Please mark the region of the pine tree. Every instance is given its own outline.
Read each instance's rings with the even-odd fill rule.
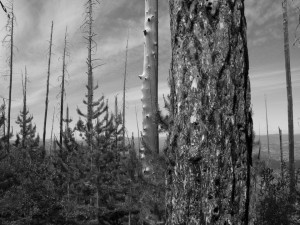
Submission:
[[[27,83],[28,81],[27,70],[25,66],[25,77],[23,82],[23,78],[22,76],[23,96],[23,108],[21,112],[20,110],[20,114],[17,118],[17,119],[16,123],[20,126],[20,131],[18,136],[21,140],[21,144],[22,148],[37,146],[39,141],[35,136],[36,132],[36,125],[32,125],[33,116],[29,115],[29,111],[27,105]]]
[[[250,83],[248,74],[249,68],[246,32],[246,23],[243,0],[203,1],[170,0],[171,36],[172,55],[171,68],[171,96],[173,120],[170,124],[169,145],[167,152],[168,159],[167,184],[167,225],[188,224],[248,224],[250,183],[250,168],[252,156],[253,127],[252,122]]]
[[[93,120],[106,111],[106,107],[103,96],[95,102],[94,99],[94,90],[98,88],[98,85],[94,87],[94,82],[93,71],[96,66],[94,63],[95,59],[92,58],[92,53],[93,55],[96,47],[93,43],[95,43],[94,39],[93,39],[96,34],[93,31],[94,16],[93,11],[93,6],[99,1],[95,0],[88,0],[85,5],[86,7],[86,12],[85,21],[83,25],[84,31],[87,35],[85,38],[87,42],[88,55],[87,60],[88,69],[87,73],[88,79],[88,83],[86,87],[88,92],[86,96],[87,100],[82,101],[87,107],[87,113],[85,114],[79,109],[77,109],[78,114],[86,118],[87,122],[84,127],[85,131],[86,141],[89,147],[92,152],[92,144],[94,132],[93,128],[94,128]]]

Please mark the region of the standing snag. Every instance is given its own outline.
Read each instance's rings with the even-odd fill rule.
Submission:
[[[143,74],[138,77],[143,80],[142,89],[142,110],[143,120],[142,141],[143,145],[141,149],[141,155],[145,157],[143,161],[143,169],[144,173],[148,173],[152,170],[149,155],[150,153],[158,154],[159,150],[158,133],[158,122],[157,118],[158,108],[158,0],[145,0],[145,25],[144,36],[145,40],[144,47],[144,57]]]
[[[50,70],[51,61],[52,47],[53,28],[53,22],[52,20],[51,26],[50,43],[49,50],[48,67],[47,79],[46,92],[45,109],[44,121],[43,138],[43,148],[45,151],[45,147],[46,131],[47,120],[48,108],[48,104],[49,88]]]
[[[212,1],[194,0],[190,1],[182,0],[170,0],[171,35],[172,55],[170,80],[174,81],[175,86],[171,98],[174,105],[173,120],[170,126],[169,143],[167,153],[169,164],[167,174],[167,191],[166,200],[168,225],[186,224],[248,224],[250,183],[250,169],[252,153],[253,130],[251,104],[250,83],[248,74],[249,68],[246,29],[246,20],[244,12],[244,0],[216,0]]]
[[[287,0],[283,0],[282,6],[283,14],[283,19],[284,41],[285,62],[286,76],[287,91],[288,111],[288,123],[289,145],[289,164],[290,186],[290,190],[291,198],[292,200],[295,193],[295,173],[294,152],[294,137],[293,116],[293,101],[292,92],[291,75],[290,62],[289,41],[288,25],[287,4]]]

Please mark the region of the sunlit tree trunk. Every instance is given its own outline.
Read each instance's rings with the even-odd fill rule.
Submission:
[[[50,70],[51,61],[52,47],[53,28],[53,20],[51,24],[50,42],[49,50],[48,67],[47,79],[46,92],[45,109],[44,121],[43,136],[43,148],[45,151],[45,146],[46,132],[47,118],[48,108],[48,104],[49,88]]]
[[[265,95],[265,105],[266,119],[266,123],[267,137],[267,141],[268,157],[268,165],[269,167],[270,159],[270,152],[269,141],[269,137],[268,122],[268,116],[267,103],[267,99]]]
[[[169,147],[167,153],[169,164],[167,176],[167,193],[166,197],[167,211],[167,225],[187,224],[191,225],[208,224],[248,224],[250,183],[250,169],[252,153],[253,129],[252,118],[248,55],[246,31],[246,21],[244,11],[244,0],[209,0],[170,0],[171,36],[172,55],[171,70],[172,81],[175,86],[171,98],[175,106],[173,120],[170,126]]]
[[[145,18],[144,41],[144,59],[143,74],[139,76],[143,80],[142,89],[142,110],[143,120],[142,141],[143,145],[141,149],[140,149],[142,157],[144,174],[146,175],[146,173],[150,174],[152,170],[151,163],[151,153],[158,154],[159,150],[158,133],[158,122],[157,118],[158,106],[158,0],[145,0]]]
[[[125,64],[125,68],[123,84],[123,122],[122,120],[123,124],[123,150],[125,154],[125,114],[126,110],[125,112],[126,106],[126,86],[127,70],[127,66],[128,50],[129,33],[129,31],[128,30],[127,41],[126,47]]]
[[[288,110],[288,123],[289,145],[289,162],[290,184],[290,193],[292,198],[293,198],[295,191],[295,174],[294,153],[294,137],[293,116],[293,103],[292,90],[291,77],[290,62],[289,41],[288,25],[287,4],[287,0],[283,0],[282,8],[283,10],[283,20],[284,42],[285,61],[286,75],[287,92]]]

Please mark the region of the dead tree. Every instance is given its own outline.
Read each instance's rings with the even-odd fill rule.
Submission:
[[[50,42],[49,50],[48,67],[47,79],[46,92],[45,109],[44,121],[43,136],[43,148],[45,151],[45,147],[46,131],[47,120],[48,106],[49,86],[50,72],[51,58],[52,50],[52,46],[53,28],[53,20],[51,24]]]
[[[151,154],[158,154],[159,150],[158,131],[158,122],[157,118],[158,108],[158,0],[145,0],[145,28],[143,32],[144,34],[144,57],[143,74],[138,77],[142,80],[142,112],[143,118],[142,143],[143,145],[140,150],[141,155],[144,156],[143,161],[143,170],[144,174],[149,173],[153,170],[150,163],[151,159]]]
[[[7,27],[10,32],[10,34],[8,35],[10,38],[10,60],[9,64],[10,68],[10,77],[9,92],[8,111],[8,117],[7,141],[7,150],[9,153],[10,149],[10,140],[11,132],[10,134],[11,122],[11,110],[12,92],[13,73],[13,57],[14,39],[14,22],[15,18],[13,8],[13,0],[11,3],[11,12],[8,14],[11,16],[8,16],[9,20],[7,26]]]
[[[122,145],[123,143],[123,147],[125,150],[125,116],[126,100],[126,86],[127,70],[127,65],[128,49],[129,34],[129,30],[128,32],[127,39],[126,49],[125,60],[125,70],[124,74],[123,89],[123,141]]]
[[[283,0],[282,6],[283,14],[283,21],[284,43],[285,61],[286,77],[287,91],[288,113],[288,123],[289,145],[289,162],[290,184],[290,189],[291,199],[295,199],[293,197],[295,193],[295,173],[294,152],[294,137],[293,116],[293,101],[292,92],[291,75],[290,62],[289,41],[288,23],[287,4],[287,0]]]
[[[279,135],[280,147],[280,152],[281,166],[281,176],[283,179],[283,163],[284,163],[283,159],[283,155],[282,142],[282,129],[281,131],[280,127],[278,127],[279,131]]]
[[[267,137],[267,142],[268,156],[268,165],[270,162],[270,152],[269,141],[269,137],[268,122],[268,116],[267,103],[267,99],[265,95],[265,104],[266,118],[266,123]]]
[[[246,21],[244,10],[244,0],[233,1],[229,0],[170,0],[171,45],[172,49],[171,74],[170,79],[175,86],[171,98],[175,105],[173,122],[169,124],[169,147],[167,151],[168,160],[166,205],[167,209],[167,225],[187,224],[191,225],[204,224],[248,224],[249,215],[250,187],[250,168],[252,161],[253,124],[252,119],[250,84],[249,77],[249,64],[247,44]]]
[[[67,29],[66,27],[64,43],[63,58],[62,78],[61,83],[61,90],[60,95],[61,93],[60,111],[60,146],[62,146],[63,136],[63,116],[64,106],[65,88],[65,82],[66,64],[66,58],[67,40]]]

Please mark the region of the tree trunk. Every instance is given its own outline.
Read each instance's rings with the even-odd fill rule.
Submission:
[[[270,159],[270,153],[269,142],[269,138],[268,123],[268,117],[267,104],[267,100],[265,95],[265,104],[266,118],[266,122],[267,136],[267,142],[268,156],[268,165],[269,167]]]
[[[10,47],[10,77],[9,94],[8,111],[8,118],[7,141],[7,150],[9,153],[10,149],[10,141],[9,143],[10,137],[10,133],[11,125],[10,121],[11,117],[11,109],[12,91],[12,87],[13,69],[13,57],[14,37],[13,39],[14,31],[14,17],[13,6],[13,2],[12,4],[12,10],[10,14],[11,18],[11,30],[10,36],[11,40]]]
[[[260,160],[261,150],[261,145],[260,132],[260,126],[259,129],[259,150],[258,154],[257,159]]]
[[[294,154],[294,137],[293,116],[293,103],[292,90],[291,77],[290,62],[289,41],[288,25],[287,4],[287,0],[283,0],[282,9],[283,7],[283,19],[284,41],[285,62],[286,74],[287,91],[288,111],[288,122],[289,144],[289,162],[290,184],[290,189],[291,199],[295,199],[293,197],[295,193],[295,175]]]
[[[25,66],[25,74],[24,85],[23,82],[23,78],[22,76],[23,92],[23,112],[22,117],[23,115],[22,123],[23,121],[22,136],[22,148],[25,148],[25,141],[27,137],[26,120],[27,120],[26,116],[27,118],[27,70]]]
[[[64,44],[63,59],[63,65],[62,74],[61,89],[61,93],[60,116],[60,145],[62,148],[63,131],[63,116],[64,104],[65,86],[65,72],[66,68],[65,58],[66,54],[67,36],[67,29],[66,27],[65,38]]]
[[[281,164],[281,176],[283,180],[283,156],[282,141],[282,129],[281,131],[280,127],[278,127],[279,131],[279,135],[280,145],[280,150]]]
[[[252,147],[253,131],[251,103],[250,84],[248,73],[249,69],[246,29],[246,21],[244,11],[244,0],[217,0],[211,1],[197,0],[170,0],[171,36],[172,45],[171,80],[176,87],[171,98],[175,105],[173,121],[170,125],[169,148],[167,152],[169,163],[167,178],[167,193],[166,197],[167,213],[167,225],[187,224],[191,225],[202,224],[248,224],[250,180],[250,166],[252,162]]]
[[[54,106],[52,121],[51,133],[50,140],[50,152],[49,153],[51,157],[52,146],[53,142],[53,133],[54,119],[55,112],[55,108]]]
[[[143,80],[142,89],[142,107],[143,123],[142,140],[143,146],[140,150],[143,157],[143,173],[151,173],[152,169],[151,164],[151,157],[147,157],[152,153],[157,154],[159,153],[158,128],[158,122],[157,118],[158,108],[158,0],[145,0],[145,25],[144,36],[145,40],[144,49],[144,59],[143,74],[139,76]]]
[[[45,148],[46,130],[47,121],[48,105],[49,87],[50,69],[51,62],[52,46],[53,28],[53,20],[51,26],[50,42],[49,51],[48,68],[47,79],[46,92],[45,109],[44,121],[43,138],[43,148],[45,152]]]
[[[125,155],[125,109],[126,105],[125,101],[126,95],[125,97],[126,89],[126,85],[127,69],[127,65],[128,49],[129,32],[128,30],[127,41],[126,48],[125,65],[124,79],[123,86],[123,122],[122,120],[123,124],[123,149]]]
[[[93,20],[92,7],[92,0],[88,0],[88,8],[89,10],[87,14],[89,19],[88,20],[88,57],[87,61],[88,67],[88,89],[87,116],[87,131],[88,129],[87,142],[89,147],[92,155],[92,135],[93,125],[92,121],[93,115],[93,97],[94,85],[93,78],[92,57],[92,45],[93,39],[92,24]]]

